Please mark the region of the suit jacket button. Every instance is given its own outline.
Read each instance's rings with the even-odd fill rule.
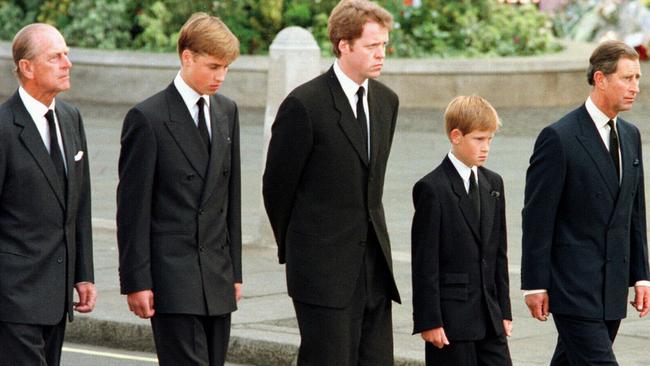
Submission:
[[[364,241],[360,241],[359,244],[359,246],[364,247],[366,244],[366,242]]]
[[[226,176],[227,176],[229,172],[228,169],[226,169],[223,171],[223,175]]]
[[[198,213],[199,215],[203,215],[204,211],[203,209],[199,209]]]
[[[61,264],[62,262],[63,264],[63,259],[62,257],[58,257],[57,259],[57,263]]]
[[[191,174],[187,175],[186,179],[191,181],[192,180],[196,177],[195,176],[194,174]]]
[[[224,211],[224,210],[222,207],[220,210],[220,213],[223,213]]]
[[[202,252],[204,252],[205,249],[203,245],[200,245],[199,247],[199,251]]]

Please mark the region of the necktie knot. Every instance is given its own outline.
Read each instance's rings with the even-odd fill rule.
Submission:
[[[196,104],[198,105],[199,109],[203,109],[205,104],[205,99],[202,97],[200,97],[197,102]]]
[[[356,94],[357,95],[359,99],[363,98],[363,97],[365,93],[365,88],[362,86],[360,86]]]

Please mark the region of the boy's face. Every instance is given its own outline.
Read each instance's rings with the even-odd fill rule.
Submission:
[[[189,50],[184,50],[181,55],[182,69],[181,74],[185,82],[197,92],[202,95],[212,95],[216,93],[224,81],[230,65],[224,60],[214,56],[194,53]]]
[[[475,130],[464,135],[462,133],[459,129],[455,129],[450,132],[450,137],[452,145],[452,151],[455,156],[466,165],[469,167],[478,166],[478,167],[483,166],[486,162],[488,157],[490,146],[494,136],[494,131],[483,131]]]

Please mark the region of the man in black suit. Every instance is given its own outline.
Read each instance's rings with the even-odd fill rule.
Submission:
[[[635,50],[621,42],[610,41],[602,44],[591,55],[587,76],[592,89],[586,103],[543,130],[537,140],[527,173],[523,217],[522,289],[532,316],[544,322],[551,312],[559,335],[551,365],[617,365],[612,347],[621,319],[625,317],[629,286],[635,286],[634,308],[644,317],[650,308],[650,293],[647,248],[642,146],[638,129],[618,116],[619,112],[630,109],[639,91],[640,68],[638,55]]]
[[[141,318],[150,318],[160,365],[224,365],[230,332],[230,316],[241,296],[242,271],[241,266],[240,171],[238,110],[234,101],[216,93],[224,80],[229,66],[239,54],[239,41],[219,18],[198,12],[190,18],[180,31],[178,45],[181,69],[175,79],[167,88],[132,108],[125,118],[122,132],[117,197],[117,222],[120,268],[121,292],[127,295],[128,308]]]
[[[419,333],[426,342],[426,365],[431,366],[442,365],[465,366],[507,366],[511,364],[506,338],[511,333],[512,317],[509,296],[505,202],[502,177],[483,166],[487,161],[493,137],[499,126],[498,114],[487,101],[478,96],[457,96],[448,106],[444,114],[445,128],[452,148],[438,167],[418,181],[413,188],[413,199],[415,210],[412,227],[412,272],[414,333]]]
[[[92,311],[96,298],[93,274],[90,185],[86,142],[82,120],[77,109],[55,98],[57,94],[70,88],[70,74],[71,64],[68,58],[68,48],[61,34],[54,28],[45,24],[31,24],[19,31],[13,40],[12,49],[20,86],[17,92],[0,107],[0,365],[59,365],[67,317],[71,321],[74,310],[84,313]],[[73,302],[73,288],[78,293],[78,302]]]
[[[397,118],[398,98],[389,88],[372,79],[379,76],[385,57],[385,48],[392,19],[390,14],[375,4],[365,0],[344,0],[335,7],[330,16],[328,29],[337,60],[330,70],[293,90],[281,105],[273,125],[263,182],[264,202],[278,246],[280,263],[286,263],[288,293],[293,299],[302,338],[298,358],[299,365],[393,365],[391,301],[401,301],[392,273],[391,252],[382,203],[384,176]]]

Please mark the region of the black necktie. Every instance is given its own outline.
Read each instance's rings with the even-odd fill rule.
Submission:
[[[359,123],[362,131],[363,137],[363,145],[369,158],[368,141],[368,131],[367,120],[364,109],[363,104],[363,99],[365,91],[363,87],[359,87],[359,88],[356,94],[357,96],[356,112],[357,120]]]
[[[64,163],[57,137],[57,131],[54,119],[54,115],[53,110],[49,109],[45,115],[46,121],[47,119],[50,135],[50,156],[52,160],[56,172],[60,179],[65,193],[67,186],[67,180]]]
[[[480,221],[480,195],[478,189],[476,177],[473,170],[471,170],[470,180],[469,181],[469,185],[468,196],[472,204],[472,207],[477,219]]]
[[[204,112],[204,107],[205,101],[203,97],[200,97],[198,101],[197,100],[197,105],[199,109],[198,118],[198,127],[199,133],[209,153],[210,153],[210,137],[208,132],[207,125]]]
[[[613,120],[609,120],[608,125],[610,126],[609,149],[610,154],[614,163],[616,171],[617,180],[620,180],[620,171],[619,148],[619,142],[617,134],[615,127],[615,124]]]

